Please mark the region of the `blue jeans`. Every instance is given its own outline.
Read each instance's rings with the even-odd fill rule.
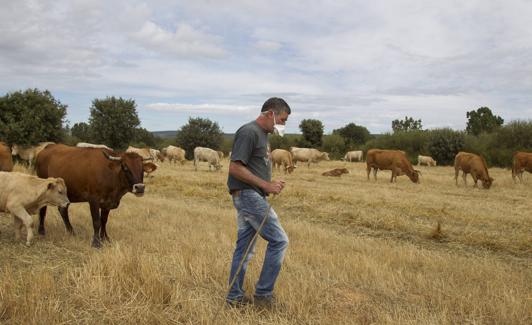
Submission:
[[[266,214],[269,207],[268,201],[254,190],[243,190],[237,195],[233,195],[233,203],[237,211],[237,221],[238,231],[236,245],[231,266],[229,282],[231,283],[246,250]],[[268,241],[268,244],[262,269],[259,279],[256,285],[255,297],[268,297],[272,295],[276,279],[280,271],[285,252],[288,245],[288,238],[280,223],[279,219],[274,210],[270,209],[267,219],[261,230],[259,235],[263,238]],[[254,254],[256,241],[254,241],[244,261],[242,268],[227,297],[227,301],[239,301],[244,297],[243,282],[248,263]]]

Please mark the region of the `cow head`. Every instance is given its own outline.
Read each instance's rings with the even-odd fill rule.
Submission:
[[[413,172],[411,174],[410,179],[415,183],[419,183],[419,177],[421,174],[422,173],[418,170],[413,170]]]
[[[153,158],[146,158],[144,159],[139,155],[137,153],[129,152],[122,153],[117,156],[110,155],[105,151],[101,151],[108,160],[114,161],[120,164],[121,174],[126,178],[128,185],[128,190],[137,196],[143,196],[144,192],[143,175],[144,177],[144,161],[151,160]]]
[[[490,177],[489,176],[487,180],[482,180],[482,184],[484,189],[489,189],[491,186],[494,180],[494,178]]]
[[[48,178],[47,181],[46,188],[44,194],[46,198],[47,203],[53,205],[65,208],[70,204],[70,202],[67,196],[67,188],[63,179],[61,178]]]
[[[323,159],[327,161],[331,160],[330,159],[327,152],[322,152],[322,156],[321,154],[322,159]]]
[[[14,156],[18,155],[19,148],[18,145],[14,144],[11,149],[11,153],[13,157]]]
[[[290,174],[298,167],[294,165],[290,166],[288,166],[284,169]]]

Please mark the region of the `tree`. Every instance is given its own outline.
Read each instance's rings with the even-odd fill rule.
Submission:
[[[363,127],[364,126],[359,126],[354,123],[350,123],[345,126],[341,128],[333,130],[333,134],[337,134],[343,138],[347,149],[355,149],[355,147],[365,144],[371,137],[370,133],[367,128]]]
[[[186,125],[184,125],[181,129],[177,131],[176,138],[177,144],[186,151],[186,159],[193,159],[193,149],[198,146],[212,148],[210,149],[218,150],[222,144],[223,140],[223,134],[217,122],[213,122],[207,118],[193,118],[191,117]]]
[[[322,151],[328,152],[331,159],[339,159],[343,157],[346,151],[346,146],[344,138],[338,134],[334,134],[329,135],[325,135],[323,138]]]
[[[422,123],[421,119],[417,120],[415,120],[411,117],[405,116],[404,120],[401,120],[397,119],[392,121],[392,128],[394,133],[400,132],[404,132],[414,130],[421,130],[422,128]]]
[[[302,132],[304,140],[312,147],[321,147],[322,142],[323,130],[324,128],[322,123],[320,120],[310,119],[303,119],[300,124],[299,127]]]
[[[65,118],[67,106],[62,104],[52,96],[48,90],[42,91],[35,89],[29,89],[24,92],[20,91],[9,93],[0,98],[0,139],[12,144],[31,145],[46,141],[60,142],[64,135],[64,130],[62,126]]]
[[[91,139],[98,144],[104,144],[115,149],[124,149],[128,146],[130,141],[134,138],[136,128],[141,124],[137,114],[135,101],[132,99],[115,98],[114,96],[103,99],[94,99],[91,106],[89,123],[91,132]]]
[[[136,128],[134,134],[133,143],[134,141],[135,146],[140,147],[149,147],[153,148],[157,147],[161,142],[162,144],[161,138],[158,137],[153,134],[144,128]]]
[[[87,123],[83,122],[79,122],[81,123],[75,123],[70,130],[72,136],[77,138],[78,139],[83,142],[91,142],[90,137],[90,127]]]
[[[504,121],[500,116],[494,115],[491,110],[487,107],[480,107],[479,109],[470,111],[466,113],[466,117],[468,118],[466,130],[469,134],[478,135],[483,132],[490,133],[494,131],[500,127],[504,122]]]
[[[444,128],[442,129],[437,129],[429,131],[430,133],[430,137],[428,145],[428,150],[433,159],[437,161],[438,165],[451,165],[454,161],[455,155],[465,147],[465,139],[463,131],[456,131],[449,128]]]

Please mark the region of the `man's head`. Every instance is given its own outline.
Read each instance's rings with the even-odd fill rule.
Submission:
[[[263,105],[261,111],[261,116],[259,117],[261,125],[268,133],[274,132],[274,125],[285,125],[288,115],[292,112],[289,106],[283,98],[272,97],[267,100]]]

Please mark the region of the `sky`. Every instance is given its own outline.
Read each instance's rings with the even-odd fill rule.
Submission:
[[[80,0],[3,0],[0,16],[0,95],[29,88],[48,89],[62,103],[68,105],[67,118],[69,124],[88,121],[92,101],[110,96],[135,99],[142,127],[152,131],[177,130],[192,117],[208,118],[218,123],[224,132],[233,133],[243,124],[256,118],[265,99],[283,97],[293,110],[287,123],[287,133],[298,133],[300,120],[309,118],[322,120],[326,133],[352,122],[366,127],[373,133],[391,132],[391,121],[409,116],[422,120],[424,128],[450,127],[456,129],[465,129],[467,112],[486,106],[507,121],[532,118],[532,1],[495,0],[441,1],[322,1],[316,0],[298,1],[196,0],[192,1]]]

